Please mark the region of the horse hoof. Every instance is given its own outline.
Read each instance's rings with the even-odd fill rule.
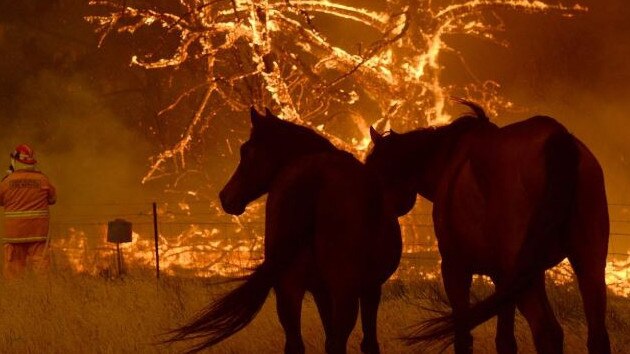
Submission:
[[[362,342],[360,346],[361,350],[362,353],[369,354],[380,354],[380,349],[378,343],[372,343]]]

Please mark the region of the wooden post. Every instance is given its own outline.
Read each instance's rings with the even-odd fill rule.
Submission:
[[[160,277],[159,254],[159,244],[158,235],[159,235],[158,231],[157,206],[156,202],[152,202],[153,216],[154,238],[155,251],[156,267],[156,276],[158,280]]]
[[[121,253],[120,247],[120,243],[116,241],[117,257],[118,275],[120,277],[122,276],[123,272],[123,267]]]

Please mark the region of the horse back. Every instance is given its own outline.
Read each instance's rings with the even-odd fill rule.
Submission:
[[[493,269],[514,267],[534,224],[539,223],[541,206],[549,207],[550,203],[547,197],[551,167],[550,160],[563,162],[563,156],[550,156],[556,151],[550,148],[550,141],[561,140],[560,145],[569,149],[574,145],[573,138],[561,124],[549,117],[534,117],[527,120],[472,136],[462,141],[459,147],[459,157],[453,161],[434,206],[434,219],[438,221],[436,231],[443,256],[452,254],[475,266],[478,272],[491,274]],[[559,174],[572,175],[569,170],[560,170]]]

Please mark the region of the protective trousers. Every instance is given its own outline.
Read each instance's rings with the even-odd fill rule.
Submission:
[[[4,243],[4,257],[3,274],[6,279],[15,279],[22,275],[26,270],[28,266],[36,273],[40,274],[46,272],[50,266],[50,257],[47,242],[43,241],[36,242],[14,243]]]

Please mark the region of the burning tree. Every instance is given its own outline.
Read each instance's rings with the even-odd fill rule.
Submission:
[[[463,56],[444,41],[450,35],[457,34],[477,37],[506,46],[497,36],[505,26],[495,11],[504,8],[527,12],[555,12],[568,17],[587,9],[578,5],[550,5],[543,1],[517,0],[500,0],[436,1],[386,0],[377,11],[332,0],[207,0],[122,1],[96,0],[90,2],[96,14],[86,17],[100,35],[100,44],[112,33],[136,33],[145,30],[154,40],[149,51],[131,58],[131,64],[147,69],[176,69],[191,64],[201,74],[157,115],[163,120],[185,102],[193,102],[195,109],[188,117],[178,116],[175,120],[181,132],[178,140],[155,156],[143,182],[171,173],[173,168],[183,171],[192,144],[203,135],[219,112],[246,110],[251,105],[272,107],[282,117],[301,124],[314,126],[339,146],[359,154],[366,150],[369,140],[367,136],[369,121],[357,114],[350,115],[360,134],[355,138],[328,131],[324,120],[319,119],[362,100],[374,103],[380,113],[380,119],[374,124],[405,129],[425,125],[444,124],[452,118],[445,112],[445,101],[454,93],[482,102],[492,112],[511,104],[498,94],[499,83],[474,80],[463,86],[444,84],[441,76],[445,68],[440,62],[440,54],[448,52]],[[333,44],[333,40],[315,24],[315,15],[332,17],[344,23],[358,23],[374,36],[370,45],[350,49]]]

